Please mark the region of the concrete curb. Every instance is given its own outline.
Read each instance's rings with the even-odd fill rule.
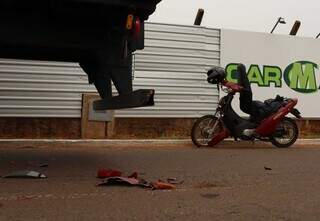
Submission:
[[[0,139],[0,148],[126,148],[135,147],[142,148],[159,147],[168,148],[172,147],[187,148],[193,148],[195,147],[189,139],[177,140],[111,140],[107,139],[103,140],[88,139],[84,140],[76,140],[54,139]],[[258,141],[253,142],[247,141],[236,141],[229,139],[222,142],[214,148],[269,148],[273,147],[272,144],[264,142]],[[320,147],[320,139],[300,139],[292,146],[301,148],[304,147]]]

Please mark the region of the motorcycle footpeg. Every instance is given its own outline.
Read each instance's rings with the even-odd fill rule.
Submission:
[[[116,96],[100,100],[95,101],[93,102],[93,106],[94,110],[112,110],[121,109],[132,108],[149,106],[153,106],[154,104],[154,97],[155,91],[151,89],[139,89],[129,94]]]

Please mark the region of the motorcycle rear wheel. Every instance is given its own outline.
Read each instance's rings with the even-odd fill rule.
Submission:
[[[203,147],[208,146],[208,144],[212,139],[215,135],[223,130],[223,126],[221,122],[220,122],[218,118],[212,115],[206,115],[196,120],[192,128],[191,135],[191,136],[193,144],[198,147]]]
[[[277,136],[271,136],[270,139],[271,143],[275,146],[279,148],[285,148],[289,147],[295,143],[298,137],[299,133],[298,127],[296,122],[293,119],[289,118],[284,118],[279,124],[276,128],[280,128],[284,129],[284,133],[281,137]]]

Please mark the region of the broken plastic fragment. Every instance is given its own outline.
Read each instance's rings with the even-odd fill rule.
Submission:
[[[138,176],[138,173],[137,172],[133,172],[130,176],[127,177],[130,178],[136,178],[137,180]]]
[[[110,169],[99,169],[97,175],[98,178],[104,178],[115,177],[119,177],[123,174],[121,172],[116,170]]]
[[[121,177],[111,177],[104,180],[104,181],[98,184],[98,186],[107,185],[123,185],[138,186],[152,188],[151,184],[148,182],[142,179],[131,178]]]
[[[272,168],[266,167],[263,168],[266,170],[272,170]]]
[[[175,185],[168,183],[166,183],[161,181],[157,181],[153,183],[152,182],[152,186],[154,190],[167,190],[174,189],[175,187]]]
[[[176,185],[179,185],[184,183],[184,180],[178,181],[177,178],[168,178],[167,181],[168,183]]]
[[[45,163],[41,164],[38,166],[43,168],[44,167],[48,167],[50,165],[48,163]]]
[[[36,171],[29,171],[25,170],[27,171],[19,171],[8,174],[4,176],[1,177],[4,178],[39,178],[37,179],[42,178],[47,178],[46,175],[40,173]]]

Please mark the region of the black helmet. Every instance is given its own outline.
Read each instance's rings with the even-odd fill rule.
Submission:
[[[207,81],[212,84],[217,84],[223,81],[226,76],[226,73],[224,69],[220,67],[216,66],[212,68],[207,72]]]

